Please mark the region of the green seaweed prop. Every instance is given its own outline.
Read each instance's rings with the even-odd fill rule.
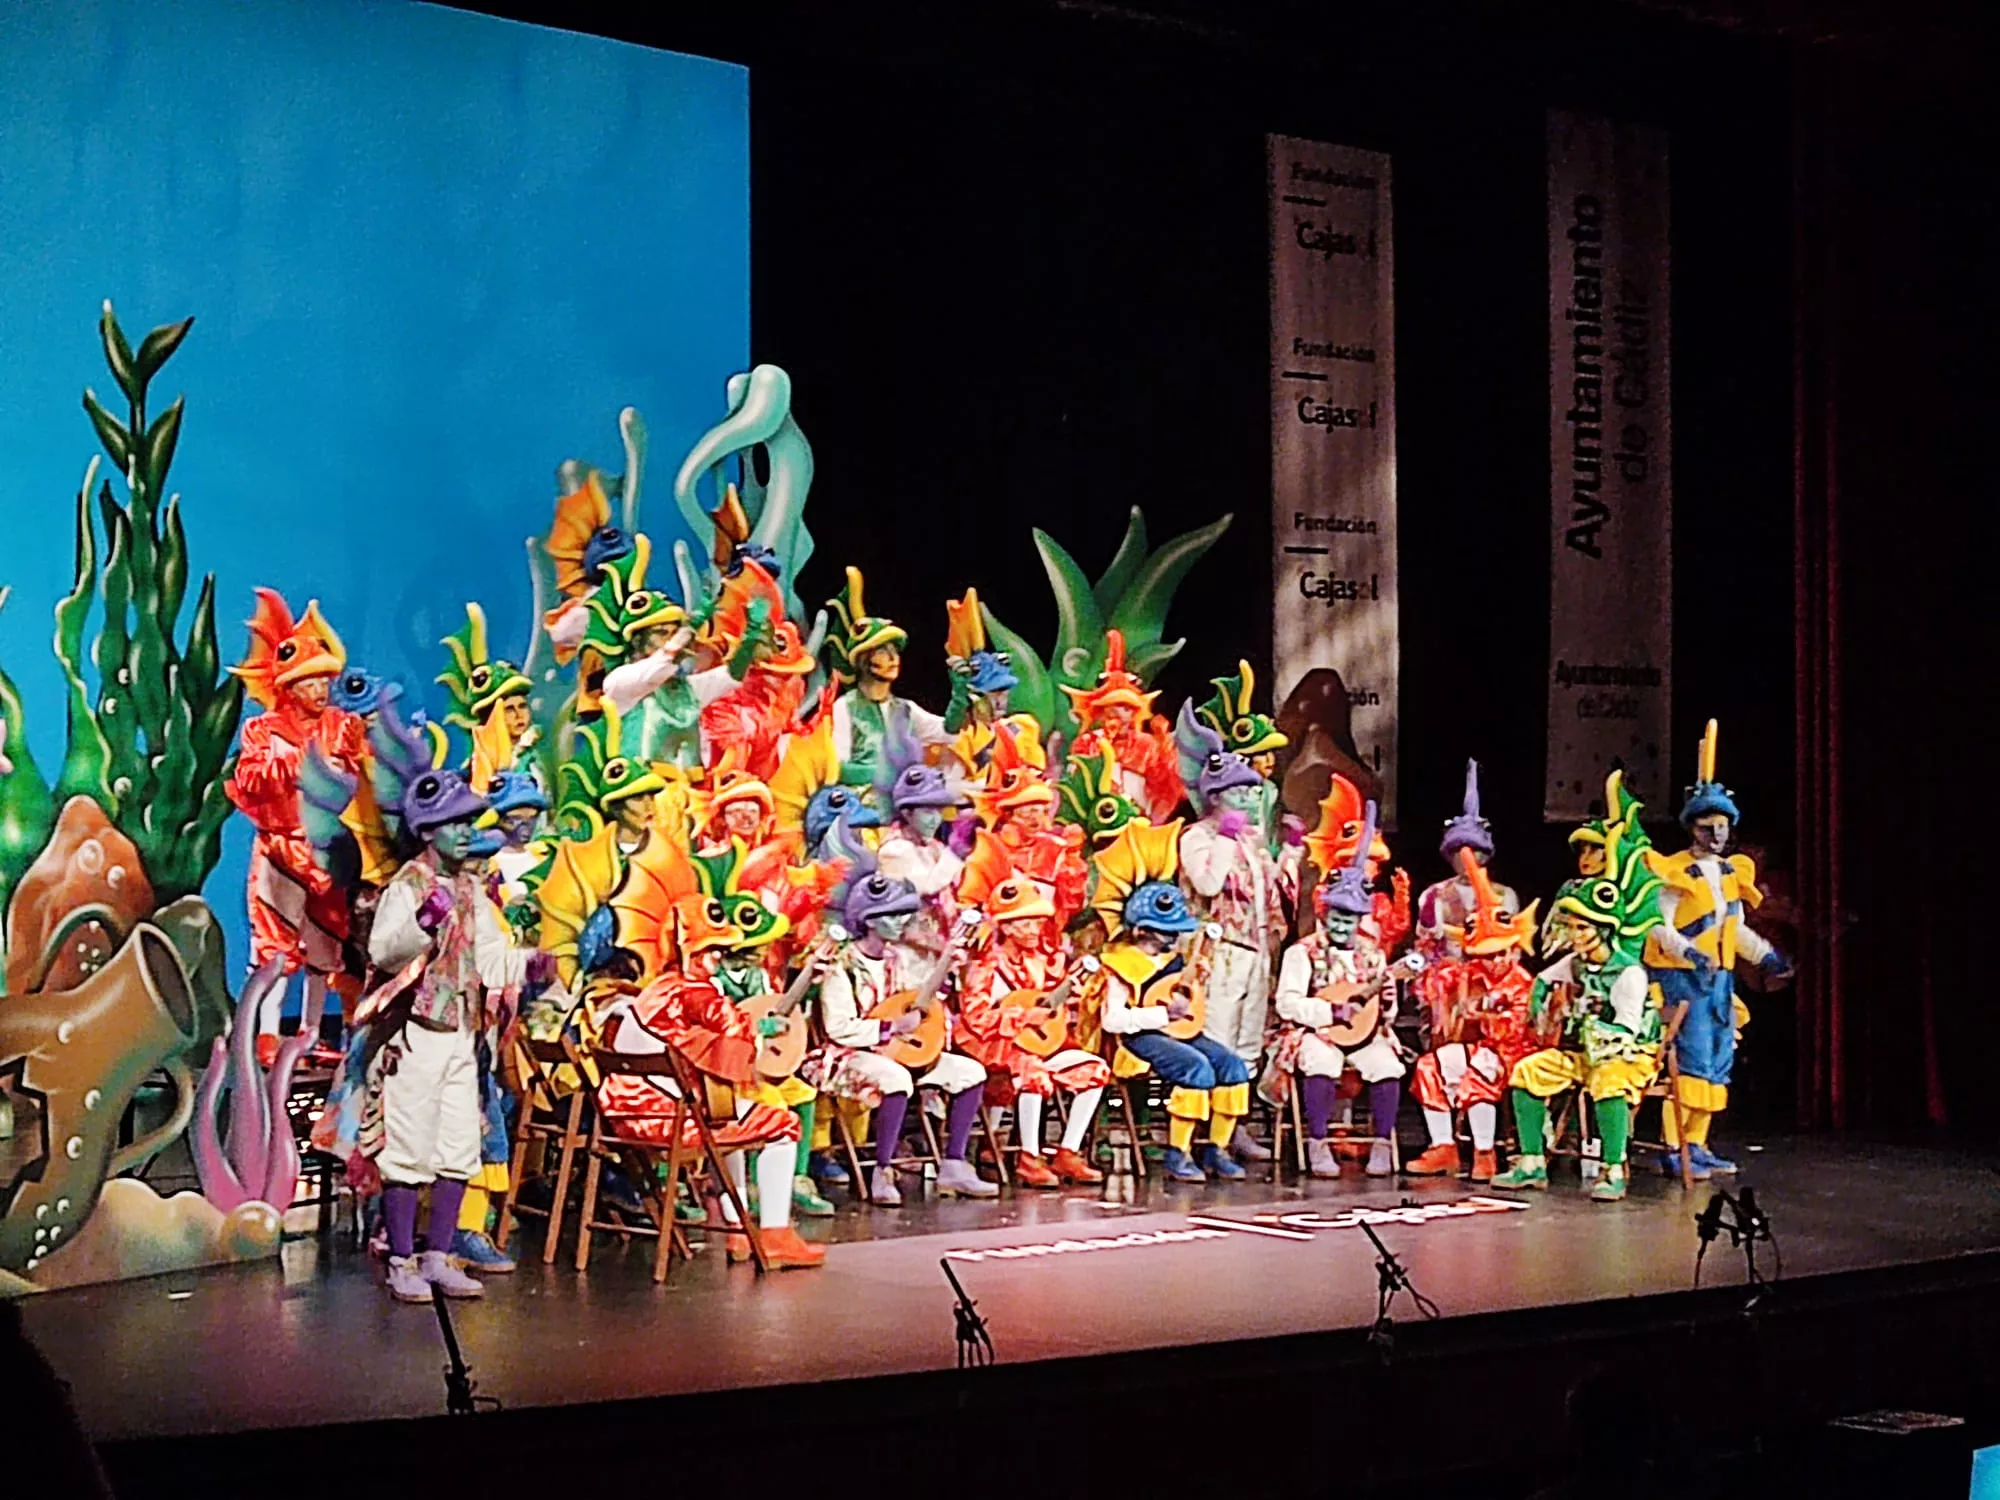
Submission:
[[[734,481],[750,530],[747,543],[781,585],[787,615],[795,621],[808,618],[796,593],[797,576],[813,551],[813,539],[804,524],[803,513],[813,474],[812,448],[791,412],[792,378],[778,366],[760,365],[730,378],[726,390],[728,414],[693,445],[676,475],[674,494],[684,522],[712,556],[717,528],[714,513],[723,503],[731,459],[737,460]],[[698,580],[689,576],[691,559],[680,557],[685,601],[691,610],[696,609]],[[749,454],[759,445],[765,449],[769,479],[760,482]],[[713,504],[704,505],[700,491],[704,478],[710,479],[715,493]]]
[[[230,747],[240,715],[242,684],[221,670],[215,630],[213,575],[203,578],[184,647],[175,639],[189,577],[186,539],[177,495],[161,500],[183,424],[184,397],[148,421],[149,385],[188,334],[193,319],[156,328],[133,349],[107,301],[99,324],[106,360],[128,409],[122,421],[86,388],[82,405],[129,495],[121,505],[93,458],[79,494],[73,588],[56,606],[54,648],[68,687],[68,748],[52,793],[26,753],[22,707],[11,683],[0,673],[0,717],[9,769],[0,779],[0,897],[7,895],[48,837],[55,807],[79,794],[95,800],[136,847],[162,905],[196,892],[219,858],[220,831],[231,807],[224,791]],[[102,606],[99,633],[86,652],[82,635],[94,600]],[[86,660],[97,668],[95,701],[84,673]],[[105,538],[100,561],[97,524]]]
[[[1162,640],[1166,618],[1174,593],[1193,566],[1225,532],[1234,517],[1226,515],[1204,527],[1177,536],[1158,549],[1149,550],[1143,513],[1133,506],[1125,535],[1107,570],[1092,584],[1068,551],[1038,527],[1032,533],[1058,606],[1058,628],[1054,647],[1045,658],[982,603],[982,619],[993,647],[1006,653],[1020,683],[1010,694],[1010,708],[1033,715],[1045,731],[1073,739],[1076,725],[1063,687],[1090,688],[1103,668],[1109,628],[1124,632],[1127,668],[1147,684],[1186,642]]]
[[[18,690],[4,669],[0,667],[0,913],[4,913],[16,882],[46,843],[55,821],[57,806],[26,742],[24,709]],[[0,607],[4,607],[9,591],[0,586]]]

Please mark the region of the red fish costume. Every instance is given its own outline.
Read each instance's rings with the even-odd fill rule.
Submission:
[[[328,761],[349,774],[362,775],[366,749],[365,727],[357,716],[327,706],[327,686],[345,667],[344,648],[313,600],[297,618],[274,590],[259,587],[246,657],[232,669],[264,711],[243,724],[237,764],[224,789],[256,829],[247,887],[253,970],[275,955],[283,958],[287,973],[301,969],[338,976],[343,967],[342,948],[349,931],[348,897],[316,862],[300,816],[299,779],[306,746],[316,744]]]

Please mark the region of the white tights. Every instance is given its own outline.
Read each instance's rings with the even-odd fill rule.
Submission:
[[[1497,1131],[1497,1106],[1488,1101],[1469,1105],[1466,1112],[1475,1149],[1479,1151],[1492,1151],[1495,1146]],[[1451,1112],[1426,1108],[1423,1112],[1431,1145],[1447,1145],[1453,1142],[1452,1119]]]
[[[1099,1086],[1077,1092],[1073,1097],[1061,1144],[1063,1149],[1076,1152],[1081,1150],[1104,1095],[1105,1087]],[[1023,1150],[1034,1155],[1042,1155],[1045,1096],[1021,1090],[1016,1097],[1020,1144]],[[996,1106],[988,1109],[988,1123],[997,1141],[1005,1108]]]

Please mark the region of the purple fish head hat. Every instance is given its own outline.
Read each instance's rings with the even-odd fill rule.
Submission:
[[[1365,806],[1362,830],[1352,859],[1319,889],[1317,900],[1323,914],[1346,916],[1357,920],[1373,911],[1373,897],[1367,874],[1367,851],[1373,844],[1377,823],[1377,804],[1371,800]]]
[[[1179,773],[1188,798],[1198,811],[1208,812],[1224,792],[1233,787],[1256,787],[1263,780],[1243,756],[1227,749],[1223,736],[1197,717],[1191,704],[1184,703],[1175,724],[1175,740]]]
[[[1467,847],[1484,858],[1491,859],[1494,847],[1490,826],[1481,813],[1477,760],[1467,761],[1461,812],[1446,821],[1440,851],[1447,863],[1455,865],[1457,850]]]

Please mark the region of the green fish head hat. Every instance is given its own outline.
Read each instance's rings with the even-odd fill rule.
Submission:
[[[466,624],[441,642],[451,654],[452,664],[436,679],[448,692],[453,703],[446,720],[468,730],[476,729],[487,720],[495,706],[507,698],[528,695],[532,689],[531,681],[515,664],[489,655],[487,620],[482,606],[475,602],[466,604]]]

